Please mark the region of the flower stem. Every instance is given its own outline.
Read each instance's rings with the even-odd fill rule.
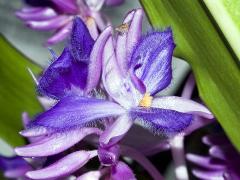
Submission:
[[[121,145],[121,154],[125,156],[127,156],[131,158],[137,162],[145,168],[152,177],[155,180],[161,180],[165,179],[163,177],[150,161],[141,153],[133,148],[126,146]]]

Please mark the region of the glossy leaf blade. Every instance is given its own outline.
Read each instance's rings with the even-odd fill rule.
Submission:
[[[240,70],[237,62],[227,48],[207,14],[205,9],[201,1],[185,0],[180,1],[178,0],[141,0],[142,4],[144,7],[150,20],[154,27],[161,28],[168,26],[172,27],[175,39],[177,45],[176,50],[176,55],[186,59],[191,64],[197,83],[200,94],[201,97],[217,118],[231,140],[240,151],[240,135],[239,131],[240,127],[240,113],[239,109],[240,105]]]
[[[32,115],[40,111],[40,106],[36,99],[36,96],[34,83],[27,69],[28,67],[35,73],[40,72],[40,68],[25,57],[12,46],[0,34],[0,49],[1,53],[0,60],[0,138],[4,139],[8,143],[14,146],[23,144],[24,140],[18,133],[22,128],[21,114],[23,111],[27,111]]]

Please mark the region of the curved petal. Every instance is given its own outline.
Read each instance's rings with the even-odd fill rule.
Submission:
[[[166,96],[164,97],[155,97],[152,102],[152,106],[151,107],[161,108],[164,109],[168,109],[178,111],[184,113],[188,113],[201,116],[206,118],[208,119],[212,119],[213,117],[212,113],[203,105],[191,100],[180,97],[174,96]]]
[[[239,154],[234,148],[231,144],[226,144],[228,145],[221,145],[217,146],[219,145],[212,146],[209,150],[209,154],[213,157],[223,160],[231,161],[232,160],[237,160],[235,159],[239,157]]]
[[[230,143],[230,142],[227,137],[223,134],[219,134],[219,133],[217,134],[213,134],[207,135],[202,138],[203,143],[209,146],[220,145],[229,145]]]
[[[113,166],[111,172],[111,179],[114,180],[136,180],[135,176],[131,169],[129,168],[127,164],[126,164],[121,161],[119,161],[116,166]]]
[[[90,34],[88,29],[84,22],[78,17],[76,17],[73,22],[71,38],[69,46],[69,51],[70,49],[71,54],[75,61],[88,62],[89,60],[90,54],[92,50],[94,43],[94,41]]]
[[[103,84],[106,90],[111,97],[120,104],[126,108],[127,108],[138,105],[141,98],[142,98],[142,94],[135,88],[130,78],[128,77],[124,78],[123,75],[120,70],[116,59],[113,43],[113,41],[112,37],[109,37],[104,47],[103,54],[103,62],[102,66],[103,70],[102,77]]]
[[[224,171],[210,171],[202,170],[194,169],[192,172],[197,178],[211,180],[222,180],[226,179],[224,177]]]
[[[0,170],[4,171],[4,173],[5,177],[10,178],[16,178],[23,177],[27,171],[32,170],[32,168],[23,158],[15,156],[15,157],[8,158],[6,157],[0,156]]]
[[[189,161],[199,166],[200,167],[210,170],[224,170],[225,168],[225,163],[222,161],[216,160],[218,159],[211,158],[207,156],[208,157],[192,154],[187,154],[186,157]]]
[[[131,58],[130,67],[131,65],[131,70],[135,72],[137,77],[142,80],[146,87],[148,93],[153,95],[165,88],[170,84],[172,77],[172,60],[173,52],[175,45],[173,40],[172,33],[171,29],[168,29],[162,32],[157,32],[157,31],[149,33],[145,36],[144,35],[136,46],[132,54]]]
[[[48,96],[52,98],[59,99],[74,91],[75,89],[79,88],[80,90],[84,88],[86,84],[87,72],[87,64],[83,62],[75,61],[73,59],[68,48],[65,48],[63,52],[58,59],[55,60],[47,69],[43,74],[39,81],[38,92],[39,90],[40,94]]]
[[[57,16],[57,14],[52,8],[46,7],[44,8],[42,8],[38,10],[31,12],[33,11],[26,11],[28,12],[22,11],[18,11],[15,13],[17,17],[23,20],[31,20],[38,21],[50,19]]]
[[[51,165],[42,169],[27,172],[26,175],[28,178],[35,179],[40,179],[55,178],[59,178],[70,174],[73,172],[74,172],[83,166],[93,157],[97,155],[97,152],[95,151],[78,151],[68,155]]]
[[[121,140],[132,126],[133,124],[133,120],[130,118],[129,118],[127,114],[120,116],[119,118],[114,121],[112,125],[108,126],[106,130],[100,135],[99,142],[102,147],[107,147],[111,146],[115,144],[117,144],[117,142]]]
[[[96,41],[93,47],[92,51],[90,55],[90,59],[88,67],[88,71],[87,84],[86,91],[88,92],[90,91],[97,86],[101,75],[102,65],[103,56],[102,56],[104,48],[104,46],[106,43],[106,42],[111,35],[112,31],[112,29],[111,27],[107,27],[100,35]]]
[[[33,29],[47,31],[51,30],[55,30],[62,27],[63,26],[71,21],[71,17],[66,16],[64,15],[60,15],[62,16],[57,16],[47,20],[39,21],[28,21],[27,20],[26,25],[29,27]]]
[[[90,171],[86,173],[85,173],[77,178],[76,180],[99,180],[100,179],[102,174],[101,173],[100,171]]]
[[[129,69],[129,64],[131,56],[132,53],[134,48],[141,37],[142,24],[143,16],[143,10],[141,9],[136,9],[138,10],[131,11],[126,17],[123,22],[123,26],[124,24],[126,27],[126,32],[121,33],[121,27],[119,28],[120,32],[117,38],[116,47],[116,55],[119,66],[123,73],[127,73]]]
[[[71,147],[80,141],[85,137],[88,135],[101,132],[96,128],[85,128],[81,129],[78,129],[65,132],[61,133],[54,133],[51,135],[44,138],[37,142],[24,146],[15,148],[15,151],[17,155],[27,157],[41,157],[53,155],[57,154]]]
[[[117,145],[113,146],[112,146],[108,148],[106,147],[99,147],[98,150],[98,156],[101,163],[101,165],[107,166],[111,166],[117,163],[119,158],[119,146]]]
[[[187,128],[191,123],[194,117],[190,114],[185,113],[181,113],[177,111],[167,109],[153,108],[143,108],[137,107],[139,108],[132,108],[129,114],[132,119],[140,121],[140,122],[144,124],[142,125],[147,128],[154,133],[161,134],[168,136],[171,136],[181,132]]]
[[[126,113],[124,109],[115,103],[108,101],[98,99],[88,98],[77,96],[69,96],[59,100],[61,101],[52,108],[44,113],[40,114],[29,126],[31,130],[31,128],[44,127],[50,131],[60,131],[60,132],[72,129],[77,127],[79,128],[85,126],[86,124],[93,123],[93,120],[111,116],[117,116]]]
[[[55,5],[61,12],[74,14],[78,12],[78,8],[75,0],[51,0]]]
[[[66,38],[70,33],[72,29],[72,22],[70,22],[68,23],[56,32],[53,36],[49,38],[45,44],[45,46],[53,45],[58,43],[59,42],[60,42]]]

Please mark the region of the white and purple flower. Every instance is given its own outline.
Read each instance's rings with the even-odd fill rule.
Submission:
[[[121,26],[116,29],[115,34],[111,26],[107,27],[95,41],[91,36],[86,26],[80,18],[75,18],[73,23],[71,39],[61,55],[47,68],[39,80],[38,91],[43,95],[58,100],[57,104],[45,112],[37,116],[28,126],[26,130],[21,131],[22,135],[28,137],[40,137],[39,141],[14,149],[19,156],[30,157],[44,157],[54,155],[62,152],[76,144],[88,135],[95,134],[99,136],[99,142],[98,149],[89,151],[79,150],[68,155],[47,167],[27,173],[27,177],[34,179],[42,179],[62,177],[70,174],[76,171],[97,155],[102,165],[111,167],[111,177],[117,176],[123,171],[134,177],[130,169],[117,158],[122,154],[118,143],[125,135],[135,122],[142,122],[144,127],[155,133],[170,137],[182,132],[193,122],[194,116],[201,116],[207,118],[212,118],[212,114],[206,107],[191,100],[173,96],[161,97],[155,95],[170,84],[172,77],[172,54],[175,46],[170,28],[163,31],[153,31],[143,36],[141,31],[143,12],[140,8],[128,13]],[[89,126],[96,123],[104,125],[104,130]]]

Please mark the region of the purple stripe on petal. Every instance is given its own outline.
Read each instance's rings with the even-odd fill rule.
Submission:
[[[106,42],[110,36],[112,32],[112,28],[111,27],[107,27],[100,35],[96,41],[93,47],[92,51],[90,55],[90,60],[88,68],[88,72],[87,83],[86,91],[88,92],[90,91],[97,86],[101,75],[102,63],[103,57],[102,57],[104,46]]]
[[[92,50],[94,43],[94,41],[89,32],[87,27],[83,21],[78,17],[76,17],[73,22],[73,24],[71,38],[69,46],[69,49],[71,53],[73,58],[77,61],[88,62],[89,60],[90,54]]]
[[[213,117],[212,113],[203,105],[191,100],[180,97],[174,96],[167,96],[163,97],[157,97],[153,99],[152,106],[150,107],[153,107],[165,109],[169,109],[177,111],[184,113],[189,113],[200,116],[210,119],[214,118]]]
[[[162,32],[153,32],[149,33],[145,36],[142,37],[138,44],[135,48],[132,54],[131,59],[130,65],[132,70],[136,73],[137,77],[141,79],[145,85],[149,93],[153,95],[165,88],[170,84],[172,77],[172,58],[173,52],[175,45],[173,41],[172,32],[170,28]]]
[[[225,180],[223,176],[224,172],[220,171],[212,171],[200,170],[194,169],[192,172],[196,177],[204,180]]]
[[[197,155],[191,154],[187,154],[186,157],[189,161],[199,166],[200,167],[205,168],[211,170],[224,170],[225,168],[225,163],[222,161],[217,159],[211,158],[207,156],[208,157]]]
[[[57,13],[51,8],[46,7],[46,8],[39,9],[38,11],[25,11],[27,12],[22,11],[18,11],[15,13],[17,17],[23,20],[39,21],[43,20],[47,20],[57,16]]]
[[[32,179],[39,179],[56,178],[60,178],[70,174],[74,172],[83,166],[93,157],[97,155],[97,152],[95,151],[78,151],[68,155],[51,165],[42,169],[37,170],[33,171],[30,171],[26,173],[26,176]]]
[[[119,161],[116,166],[113,166],[111,172],[111,179],[114,180],[136,180],[134,173],[132,171],[128,165],[121,161]]]
[[[60,16],[54,17],[50,19],[41,21],[28,21],[27,20],[26,25],[29,27],[33,29],[46,31],[51,30],[55,30],[59,28],[60,28],[66,24],[71,21],[71,17],[65,16],[66,15],[62,15]]]
[[[132,108],[130,112],[129,113],[130,117],[135,120],[138,120],[143,123],[143,126],[147,128],[151,131],[158,134],[163,134],[169,136],[174,135],[181,132],[187,128],[191,123],[193,119],[192,115],[190,114],[185,113],[181,113],[177,111],[167,109],[153,108]]]
[[[81,89],[85,89],[84,88],[86,84],[87,72],[87,65],[86,63],[73,60],[73,59],[68,49],[69,48],[65,48],[63,52],[58,59],[53,62],[44,73],[42,77],[40,78],[39,82],[38,91],[43,95],[49,96],[49,97],[57,99],[61,98],[75,90],[79,89],[79,93],[81,93]]]
[[[133,106],[137,106],[139,102],[142,97],[142,94],[136,89],[131,80],[130,77],[128,77],[124,78],[119,68],[115,54],[112,37],[109,37],[104,47],[103,56],[103,62],[102,66],[103,70],[102,77],[103,84],[106,90],[111,97],[120,104],[126,108],[132,107]]]
[[[108,126],[106,130],[100,135],[99,141],[100,145],[104,147],[108,147],[113,145],[117,143],[122,139],[131,127],[133,124],[133,120],[128,117],[128,115],[122,115],[115,120],[112,125]]]
[[[54,107],[38,116],[30,125],[30,127],[37,127],[42,126],[48,129],[55,131],[63,131],[71,129],[78,127],[82,127],[89,123],[92,123],[94,120],[106,117],[113,116],[117,116],[125,113],[125,110],[120,106],[113,102],[98,99],[88,98],[77,96],[69,96],[60,100]]]
[[[29,157],[41,157],[53,155],[57,154],[71,147],[80,141],[85,137],[88,135],[97,133],[97,134],[101,132],[96,128],[84,128],[82,129],[78,129],[65,132],[61,133],[55,133],[42,139],[41,140],[31,144],[21,147],[19,147],[15,148],[15,152],[20,156]]]
[[[70,33],[72,29],[72,22],[70,22],[68,23],[56,32],[53,36],[49,38],[45,44],[45,46],[48,46],[56,44],[64,40]]]

